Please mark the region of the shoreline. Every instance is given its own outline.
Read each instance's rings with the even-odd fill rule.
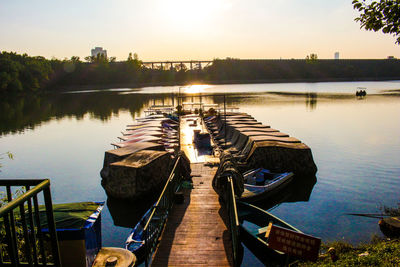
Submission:
[[[389,81],[400,81],[400,77],[374,78],[370,78],[330,78],[308,79],[280,79],[244,80],[233,80],[211,81],[203,81],[181,82],[164,82],[142,83],[125,83],[103,84],[81,85],[55,86],[48,87],[43,89],[44,92],[64,92],[72,90],[76,91],[93,90],[104,90],[108,89],[129,88],[157,87],[162,86],[185,86],[193,84],[201,84],[220,85],[224,84],[228,85],[235,84],[258,84],[269,83],[267,84],[276,83],[311,83],[334,82],[352,82]]]

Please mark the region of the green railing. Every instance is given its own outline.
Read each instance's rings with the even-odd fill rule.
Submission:
[[[0,187],[6,188],[6,197],[4,194],[2,200],[3,204],[0,209],[1,230],[0,235],[1,240],[0,263],[1,266],[61,266],[60,257],[53,212],[50,188],[50,181],[47,179],[36,180],[12,179],[2,180],[0,182]],[[39,205],[38,196],[41,197],[41,191],[46,209],[47,222],[49,235],[44,235],[39,216]]]
[[[238,260],[239,256],[239,248],[240,244],[239,235],[239,221],[237,211],[235,195],[233,183],[233,178],[231,177],[227,177],[226,196],[225,198],[227,211],[228,212],[229,222],[229,229],[231,233],[232,249],[232,255],[234,266],[239,266],[240,264]]]
[[[145,266],[149,266],[151,259],[153,253],[157,245],[158,239],[161,234],[169,213],[173,205],[174,201],[175,193],[178,189],[182,181],[182,176],[179,170],[178,165],[181,158],[180,155],[177,159],[169,177],[160,196],[158,200],[152,208],[152,210],[148,220],[145,225],[143,231],[144,240],[145,244]]]

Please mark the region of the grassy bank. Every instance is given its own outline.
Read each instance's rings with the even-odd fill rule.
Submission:
[[[310,262],[303,262],[298,265],[303,267],[320,266],[394,266],[400,266],[400,239],[394,239],[388,240],[374,237],[369,243],[363,244],[356,246],[341,241],[324,244],[321,247],[321,251],[326,254],[321,255],[318,261],[314,263]],[[328,251],[332,246],[335,250],[335,253],[337,257],[337,261],[333,261]]]

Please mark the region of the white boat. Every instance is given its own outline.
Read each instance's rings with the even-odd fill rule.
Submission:
[[[243,173],[244,181],[244,191],[241,197],[241,200],[248,202],[256,201],[270,196],[274,193],[274,191],[280,190],[288,184],[292,179],[294,175],[293,172],[274,173],[266,169],[262,168],[257,168]]]

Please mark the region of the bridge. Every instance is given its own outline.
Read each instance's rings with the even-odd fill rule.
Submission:
[[[142,62],[142,66],[147,67],[152,69],[156,68],[157,69],[162,69],[168,68],[170,69],[175,67],[173,66],[177,66],[182,69],[185,67],[186,69],[195,70],[200,70],[205,67],[209,66],[214,61],[210,60],[184,60],[182,61],[152,61]]]

